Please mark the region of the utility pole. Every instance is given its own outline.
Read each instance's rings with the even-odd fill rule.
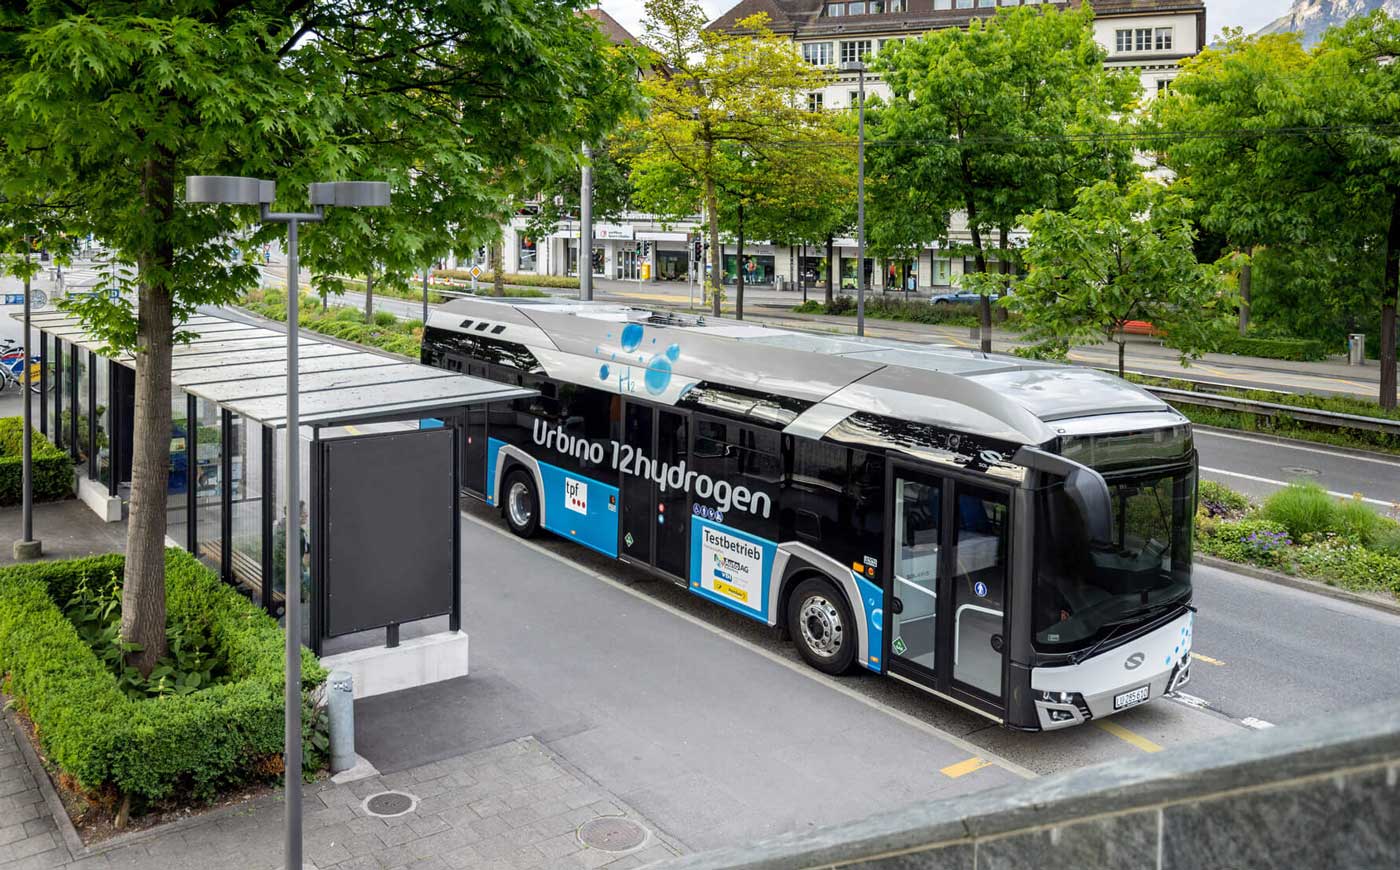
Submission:
[[[591,147],[585,143],[582,147],[583,163],[581,177],[581,186],[579,260],[580,295],[582,300],[589,301],[593,300],[592,270],[593,235],[592,214],[592,190]]]

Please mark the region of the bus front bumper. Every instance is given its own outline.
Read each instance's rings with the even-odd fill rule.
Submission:
[[[1193,614],[1186,614],[1151,633],[1077,664],[1033,669],[1030,683],[1041,730],[1058,730],[1098,718],[1103,718],[1158,698],[1185,685],[1190,678]]]

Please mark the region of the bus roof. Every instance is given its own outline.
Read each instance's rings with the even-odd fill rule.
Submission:
[[[753,323],[606,303],[542,298],[500,298],[466,297],[438,307],[429,316],[429,326],[531,348],[550,376],[609,389],[608,368],[631,367],[640,373],[662,366],[674,387],[652,391],[656,401],[676,401],[686,382],[725,385],[803,401],[811,405],[787,430],[819,438],[848,415],[861,411],[949,428],[1020,444],[1042,444],[1070,430],[1067,421],[1094,418],[1093,431],[1113,431],[1116,414],[1134,429],[1179,425],[1186,421],[1161,400],[1133,384],[1094,369],[1042,362],[944,345],[822,334]]]

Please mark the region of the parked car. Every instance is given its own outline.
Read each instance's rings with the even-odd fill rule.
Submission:
[[[934,304],[976,304],[980,302],[981,294],[966,289],[952,292],[933,295],[930,301]],[[991,294],[989,298],[994,302],[999,298],[999,294]]]

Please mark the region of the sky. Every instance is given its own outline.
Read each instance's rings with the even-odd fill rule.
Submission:
[[[1243,26],[1247,32],[1253,32],[1286,12],[1290,4],[1289,0],[1206,0],[1208,25],[1212,38],[1225,26]],[[640,21],[643,13],[643,0],[602,0],[600,5],[637,37],[641,35]],[[733,5],[738,0],[700,0],[712,19]]]

